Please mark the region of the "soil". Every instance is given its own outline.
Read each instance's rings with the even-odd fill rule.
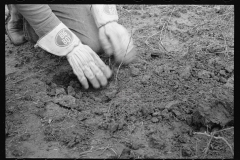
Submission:
[[[137,61],[120,68],[117,81],[115,78],[118,66],[114,64],[113,60],[101,55],[102,59],[113,69],[114,74],[105,88],[84,90],[74,74],[65,57],[58,57],[48,53],[28,42],[20,46],[14,46],[5,34],[6,92],[5,130],[6,152],[6,157],[11,158],[234,158],[234,152],[234,61],[234,13],[233,6],[195,5],[190,6],[158,5],[118,5],[119,23],[125,26],[133,36],[138,53]]]

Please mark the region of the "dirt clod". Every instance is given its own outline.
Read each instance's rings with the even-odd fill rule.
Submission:
[[[149,81],[151,77],[151,75],[144,75],[141,80],[142,83],[145,84],[149,83]]]
[[[151,115],[153,116],[157,116],[161,115],[161,112],[157,111],[159,112],[155,112]]]
[[[188,66],[185,68],[184,69],[181,73],[180,76],[185,79],[188,79],[191,75],[191,66]]]
[[[225,70],[221,70],[219,71],[220,75],[226,76],[226,74]]]
[[[227,72],[232,73],[234,69],[233,65],[229,65],[231,66],[226,66],[226,68],[225,68]]]
[[[160,75],[164,70],[163,66],[157,66],[155,70],[154,69],[154,73],[157,73],[155,74]]]
[[[20,137],[19,138],[20,141],[26,141],[32,136],[28,133],[25,134]]]
[[[182,113],[177,110],[173,110],[172,112],[177,116],[180,116],[181,114]]]
[[[155,117],[154,117],[150,120],[154,123],[155,123],[159,122],[159,119]]]
[[[105,95],[110,99],[114,98],[116,96],[117,92],[116,88],[115,90],[114,88],[113,90],[106,93]]]
[[[12,151],[12,155],[16,157],[20,157],[24,154],[23,153],[20,149],[15,149]]]
[[[68,95],[75,96],[76,93],[73,87],[72,86],[68,86],[67,90],[68,94]]]
[[[56,88],[55,96],[56,95],[57,96],[62,94],[63,95],[67,94],[66,93],[64,89],[65,88]]]
[[[124,148],[121,153],[119,159],[128,159],[132,157],[131,152],[132,151],[128,148]]]
[[[138,76],[140,72],[138,68],[132,67],[131,70],[131,74],[133,77]]]
[[[152,137],[149,139],[149,144],[151,148],[155,148],[156,149],[161,150],[165,149],[166,145],[164,141],[163,140],[159,140]]]
[[[183,148],[182,151],[182,156],[185,157],[190,157],[192,154],[191,149],[187,148]]]

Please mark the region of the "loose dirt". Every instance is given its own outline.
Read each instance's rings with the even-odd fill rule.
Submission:
[[[6,92],[6,114],[5,125],[6,157],[11,158],[234,158],[234,85],[234,6],[211,6],[151,5],[118,5],[119,23],[124,25],[132,34],[139,54],[136,62],[120,68],[117,81],[115,79],[118,66],[110,59],[105,56],[100,57],[113,69],[114,74],[106,87],[96,90],[92,88],[88,90],[84,90],[74,74],[65,57],[58,57],[36,48],[29,42],[17,47],[11,44],[7,36],[5,34]]]

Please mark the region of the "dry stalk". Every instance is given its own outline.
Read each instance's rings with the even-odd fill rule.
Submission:
[[[201,133],[203,132],[194,132],[193,134],[205,135],[206,136],[211,137],[206,148],[203,150],[205,150],[205,154],[204,159],[209,149],[209,147],[213,138],[216,139],[220,139],[224,141],[228,146],[230,149],[233,156],[234,156],[234,153],[232,147],[224,137],[221,137],[217,136],[219,137],[213,136],[218,132],[219,132],[232,129],[234,127],[229,127],[231,128],[227,128],[219,131],[213,132],[209,134],[207,132]]]
[[[149,39],[155,35],[158,35],[156,34],[160,33],[160,44],[165,51],[168,52],[165,47],[164,47],[162,43],[162,39],[161,36],[166,24],[166,22],[165,22],[161,30],[162,31],[159,31],[153,34],[146,39],[145,42],[146,45],[153,50],[157,50],[153,48],[148,44],[148,39]],[[170,20],[170,19],[175,8],[176,7],[174,7],[170,15],[170,17],[167,22],[168,24]],[[160,21],[160,23],[162,19],[161,17]]]
[[[219,18],[225,16],[231,12],[227,12],[222,15],[219,15],[214,18],[211,19],[206,21],[201,24],[199,24],[193,27],[192,30],[196,28],[204,25],[210,23]],[[230,10],[230,6],[227,10],[227,11]]]
[[[128,48],[132,38],[132,31],[133,27],[132,22],[132,17],[131,16],[132,16],[130,12],[128,10],[128,13],[130,13],[130,17],[131,25],[132,26],[131,29],[131,34],[127,48],[124,56],[119,66],[117,71],[116,76],[115,82],[117,83],[118,73],[122,64],[125,57],[127,53]]]
[[[40,70],[28,76],[14,82],[12,83],[15,84],[21,81],[25,80],[34,76],[38,73],[39,73],[46,70],[47,69],[51,67],[47,67],[47,68]]]
[[[215,133],[216,133],[228,130],[233,129],[235,128],[233,127],[228,127],[230,128],[221,129],[223,130],[215,131]]]
[[[84,154],[93,152],[93,148],[95,147],[91,146],[91,149],[88,151],[81,152],[79,155],[80,156]]]
[[[147,42],[149,38],[154,37],[152,36],[159,34],[157,33],[162,32],[160,31],[158,32],[153,34],[146,39],[145,42],[146,45],[153,50],[158,50],[153,48],[148,44],[148,42]]]
[[[99,154],[101,155],[108,149],[112,151],[112,153],[113,151],[115,155],[118,156],[117,152],[113,149],[113,147],[108,144],[106,147],[100,147],[93,150],[93,148],[96,148],[93,146],[91,146],[90,150],[86,151],[80,153],[79,156],[83,156],[88,153],[90,153],[94,151],[103,150],[102,153]]]
[[[112,151],[112,153],[113,151],[115,155],[118,156],[117,152],[113,149],[113,147],[108,144],[106,147],[102,147],[95,150],[100,150],[104,149],[100,155],[101,155],[108,149]]]
[[[204,158],[205,158],[209,149],[210,144],[213,138],[215,133],[213,133],[215,132],[211,133],[210,137],[211,135],[211,137],[208,143],[206,148],[204,149],[205,151],[204,150],[205,154]]]
[[[161,30],[160,39],[160,43],[163,48],[166,52],[168,52],[164,46],[163,47],[162,40],[162,33],[165,27],[166,23],[167,22],[165,22]],[[169,23],[171,16],[172,18],[172,13],[174,12],[175,8],[176,7],[174,7],[171,12],[169,19],[168,18],[167,24]]]

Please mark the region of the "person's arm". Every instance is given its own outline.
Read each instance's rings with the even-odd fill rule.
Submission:
[[[36,4],[16,4],[16,7],[19,13],[21,13],[23,16],[33,28],[38,36],[41,38],[42,37],[51,31],[57,26],[61,23],[61,22],[52,11],[50,7],[48,5]]]
[[[97,26],[99,29],[99,39],[103,49],[104,49],[105,53],[109,55],[114,55],[116,62],[127,64],[134,61],[137,53],[133,43],[132,35],[131,37],[127,30],[127,29],[118,23],[118,15],[116,7],[116,5],[92,5],[92,7],[91,11]]]
[[[87,79],[91,82],[94,88],[98,88],[107,84],[107,78],[110,78],[112,71],[89,46],[82,44],[79,38],[64,24],[57,18],[48,5],[37,5],[21,4],[17,4],[16,7],[18,11],[29,23],[32,26],[39,38],[36,45],[41,48],[48,52],[58,56],[66,56],[69,62],[73,69],[74,74],[76,75],[81,83],[85,89],[89,89],[89,85]]]

